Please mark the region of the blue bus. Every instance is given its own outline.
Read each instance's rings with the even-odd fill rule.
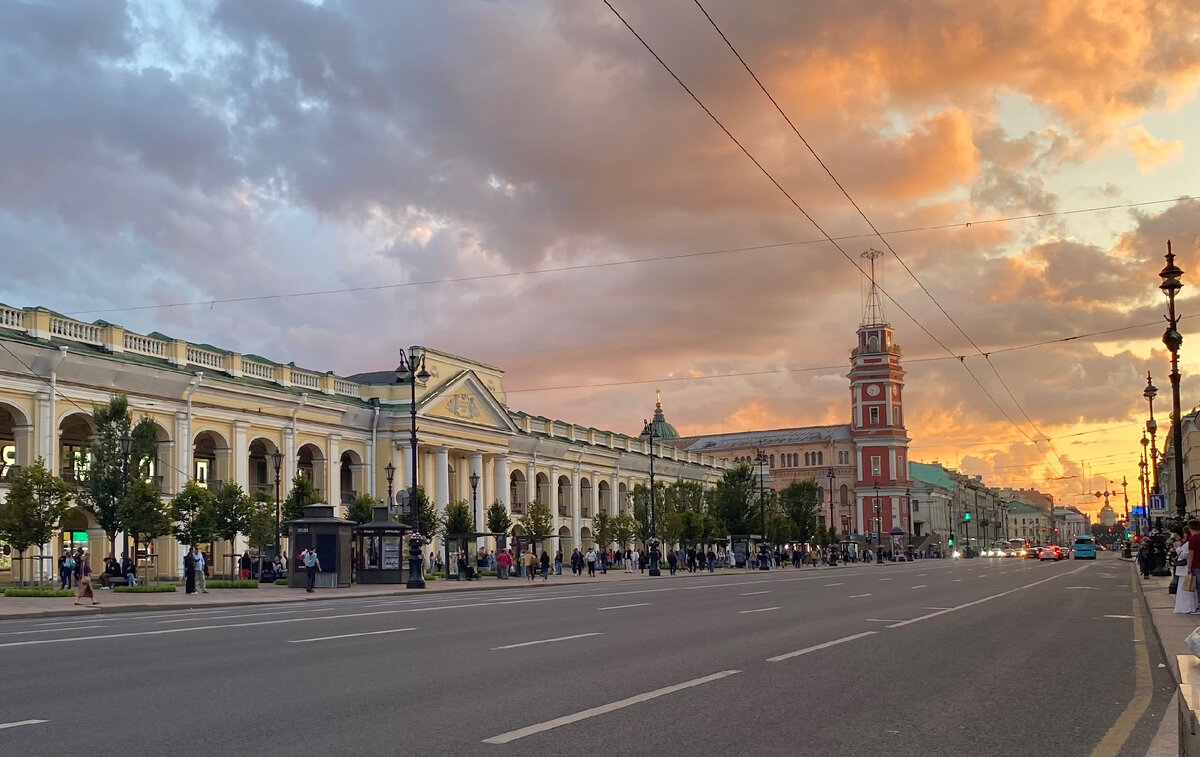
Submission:
[[[1074,559],[1096,559],[1096,543],[1094,537],[1090,535],[1079,535],[1074,540],[1073,547]]]

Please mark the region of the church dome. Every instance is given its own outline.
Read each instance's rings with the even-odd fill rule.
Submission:
[[[661,403],[661,394],[659,393],[656,399],[656,407],[651,425],[655,436],[660,439],[667,440],[681,438],[676,430],[665,418]]]

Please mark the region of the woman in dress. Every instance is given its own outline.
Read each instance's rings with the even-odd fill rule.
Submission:
[[[80,575],[78,581],[74,604],[78,605],[82,604],[80,600],[84,598],[90,599],[92,605],[98,605],[99,603],[95,598],[91,577],[90,559],[85,553],[80,559],[79,571]]]
[[[1189,552],[1187,539],[1190,535],[1190,529],[1185,526],[1183,542],[1176,548],[1174,558],[1174,572],[1178,579],[1174,612],[1178,614],[1184,614],[1196,612],[1198,608],[1197,595],[1195,590],[1186,590],[1184,583],[1188,575],[1188,562]]]

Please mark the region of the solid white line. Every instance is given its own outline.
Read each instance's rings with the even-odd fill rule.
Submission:
[[[644,606],[649,606],[651,603],[636,603],[632,604],[604,607],[596,608],[600,611],[622,609]]]
[[[302,643],[340,639],[353,637],[377,635],[396,633],[418,630],[414,628],[399,628],[379,631],[354,633],[295,640],[289,640],[288,643]]]
[[[706,676],[641,694],[534,725],[511,731],[483,740],[483,743],[496,744],[505,744],[529,736],[627,707],[685,689],[697,686],[739,673],[739,670],[726,670]]]
[[[739,614],[746,614],[762,612],[771,611],[780,609],[779,605],[774,607],[762,608],[758,609],[739,611]]]
[[[1026,589],[1030,588],[1066,575],[1078,572],[1092,566],[1084,566],[1064,574],[1059,574],[1022,586],[943,610],[938,611],[904,621],[900,621],[888,626],[888,628],[897,628],[970,607]]]
[[[746,596],[759,595],[769,593],[771,592],[767,590],[761,590],[763,591],[746,592],[738,594],[741,596]]]
[[[78,630],[105,627],[102,623],[95,625],[91,625],[73,626],[50,628],[31,630],[8,632],[0,633],[0,636],[34,634]]]
[[[0,729],[5,729],[18,727],[28,725],[50,722],[46,720],[30,719],[31,720],[26,720],[7,723],[0,723]]]
[[[924,607],[921,609],[928,610],[948,610],[953,608],[943,607]]]
[[[567,636],[533,641],[514,644],[491,648],[491,651],[503,650],[542,644],[588,637],[600,635],[604,635],[600,632],[593,632]]]
[[[926,588],[927,585],[917,585],[910,588],[914,589],[925,588]]]
[[[873,595],[869,593],[865,594],[854,595],[850,595],[849,599],[850,598],[855,598],[868,597]]]
[[[766,662],[779,662],[787,659],[834,646],[840,644],[873,635],[877,633],[876,631],[869,631],[852,635],[820,644],[780,655],[775,657],[767,658]]]
[[[829,587],[838,586],[844,585],[844,581],[839,583],[835,583],[825,584],[825,587]]]
[[[963,580],[961,579],[953,579],[953,582],[960,582]]]
[[[892,578],[881,578],[880,581],[888,581],[893,580]]]
[[[870,622],[875,622],[892,623],[897,621],[894,619],[886,619],[870,618],[866,618],[865,621]]]

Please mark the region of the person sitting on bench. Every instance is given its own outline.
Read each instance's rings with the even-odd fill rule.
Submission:
[[[465,576],[467,580],[470,580],[478,578],[478,576],[475,569],[469,565],[465,557],[465,556],[460,555],[457,560],[458,567],[460,574]]]

